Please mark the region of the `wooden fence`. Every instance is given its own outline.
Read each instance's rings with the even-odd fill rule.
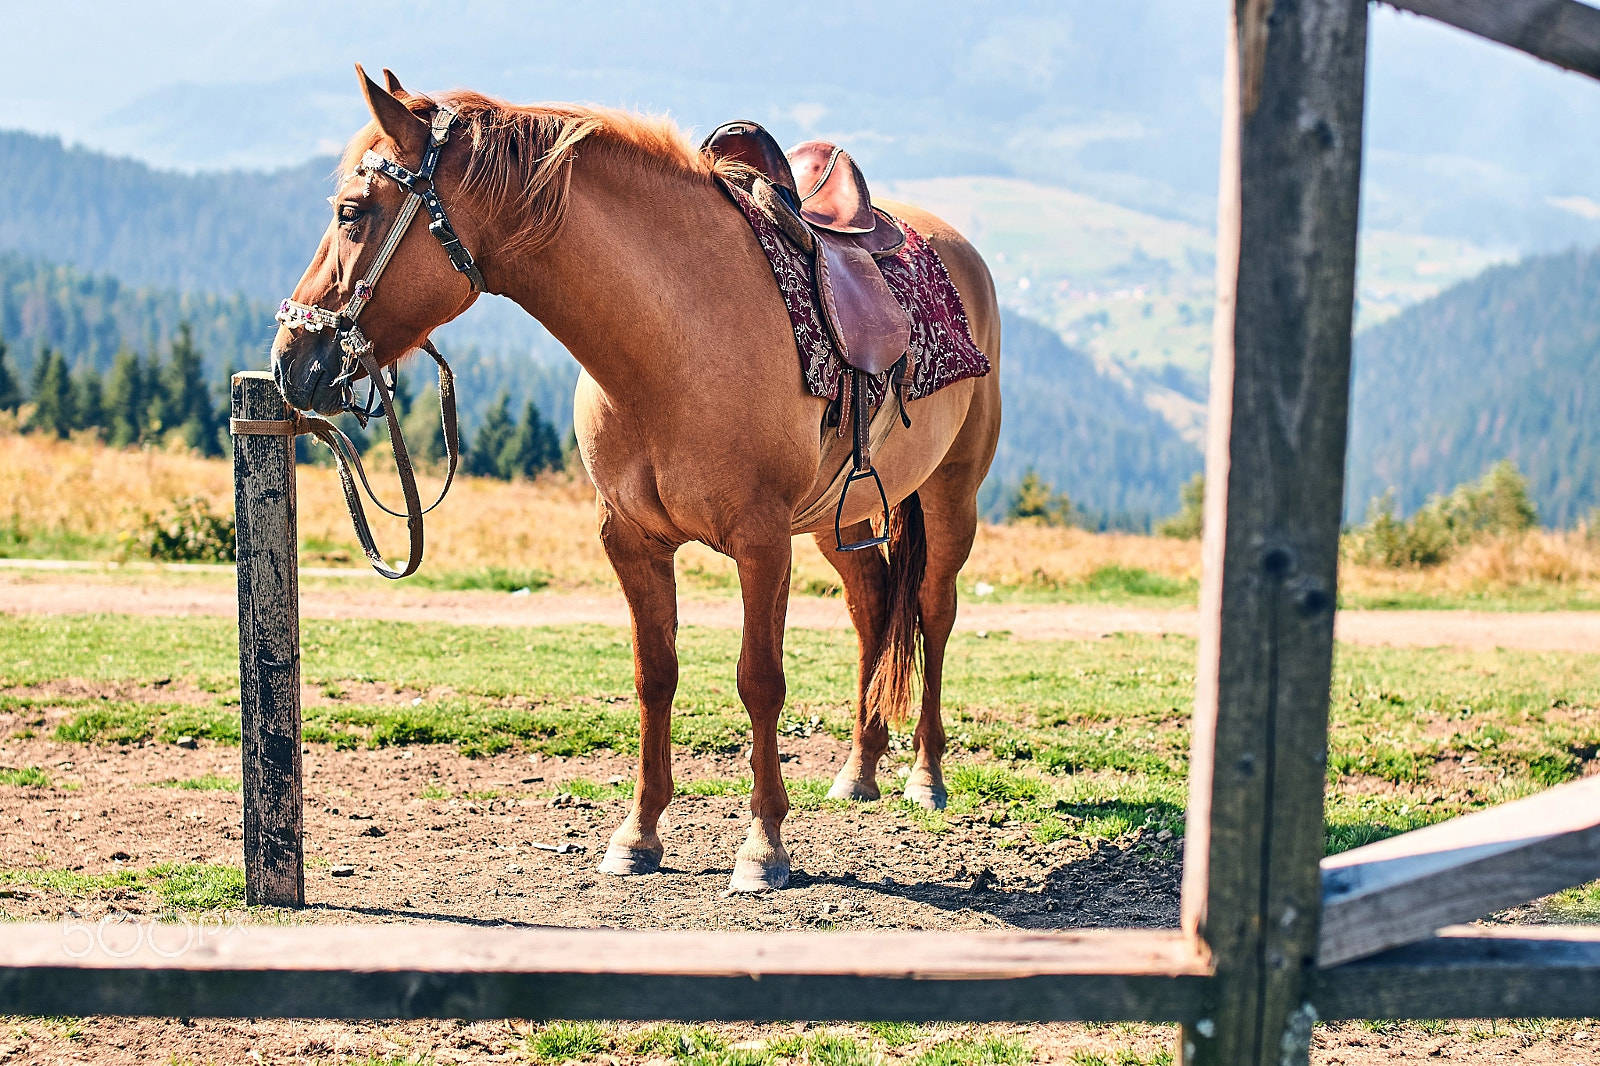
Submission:
[[[1228,53],[1199,657],[1181,929],[1017,933],[774,934],[364,926],[213,931],[181,944],[133,926],[0,925],[0,1013],[228,1016],[782,1019],[1146,1020],[1179,1022],[1185,1064],[1305,1064],[1314,1022],[1335,1019],[1600,1015],[1600,928],[1452,926],[1600,875],[1600,780],[1578,781],[1531,798],[1324,859],[1323,792],[1349,378],[1368,6],[1365,0],[1234,0]],[[246,866],[250,903],[303,904],[293,453],[291,436],[257,436],[236,441]],[[1600,11],[1571,0],[1401,0],[1397,4],[1600,79]],[[286,418],[281,400],[265,375],[240,374],[233,384],[236,417]]]

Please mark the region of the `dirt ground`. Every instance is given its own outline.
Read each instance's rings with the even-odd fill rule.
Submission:
[[[1182,841],[1162,842],[1139,832],[1114,842],[1035,844],[1017,824],[994,824],[980,811],[935,836],[889,805],[795,810],[785,828],[796,871],[789,889],[756,897],[725,895],[732,858],[745,830],[747,797],[680,795],[665,817],[666,860],[659,876],[615,879],[595,871],[607,837],[624,815],[626,799],[578,799],[563,787],[576,778],[602,784],[631,778],[631,760],[614,755],[565,759],[506,754],[472,760],[444,747],[342,751],[311,744],[304,755],[307,909],[275,916],[296,923],[400,922],[746,929],[1170,926],[1177,922]],[[194,749],[156,743],[122,746],[64,744],[47,739],[63,712],[54,712],[34,738],[19,739],[20,717],[0,715],[0,765],[46,767],[56,788],[0,787],[0,868],[46,867],[99,875],[166,862],[240,864],[240,794],[161,786],[208,775],[237,779],[239,750],[203,742]],[[456,1063],[521,1061],[530,1023],[368,1023],[93,1018],[9,1020],[0,1025],[0,1063],[197,1063],[340,1062],[385,1058]],[[1600,1034],[1579,1023],[1453,1025],[1440,1031],[1347,1024],[1319,1028],[1313,1062],[1362,1066],[1402,1058],[1511,1059],[1532,1063],[1600,1063]],[[1149,1062],[1174,1039],[1170,1027],[1043,1025],[983,1027],[1024,1038],[1039,1062]],[[70,913],[93,920],[115,912],[151,917],[162,908],[154,893],[119,888],[83,896],[20,886],[0,894],[0,911],[7,920],[54,920]],[[831,778],[845,755],[844,745],[827,734],[781,739],[785,774],[797,778]],[[677,759],[679,787],[738,778],[746,768],[736,755]],[[899,1063],[973,1027],[944,1027],[882,1054]],[[735,1046],[791,1033],[796,1024],[716,1027]],[[204,698],[179,684],[162,687],[159,699]],[[104,691],[120,698],[158,698],[131,684]],[[640,1026],[615,1029],[621,1063],[628,1035]],[[85,695],[91,686],[68,684],[60,694]]]
[[[627,801],[565,795],[573,778],[601,784],[632,779],[632,760],[617,755],[566,759],[507,754],[472,760],[447,747],[339,751],[313,744],[305,752],[306,910],[266,917],[290,922],[402,922],[745,929],[1169,926],[1177,922],[1182,844],[1137,833],[1114,842],[1036,844],[1022,825],[990,823],[986,811],[951,821],[951,832],[933,836],[889,805],[794,810],[784,832],[796,869],[789,889],[752,898],[724,895],[733,855],[745,831],[748,800],[738,795],[680,795],[663,820],[666,860],[659,876],[619,880],[594,869]],[[71,745],[49,740],[58,712],[31,739],[15,739],[21,720],[0,713],[0,767],[45,767],[57,788],[0,787],[0,869],[51,868],[99,875],[166,862],[240,864],[239,793],[160,786],[209,774],[238,779],[238,749],[211,745]],[[526,1060],[531,1023],[389,1023],[90,1018],[0,1020],[0,1063],[502,1062]],[[1401,1059],[1498,1059],[1541,1064],[1600,1063],[1600,1029],[1581,1022],[1318,1027],[1311,1061],[1328,1066],[1369,1066]],[[626,623],[621,597],[604,594],[433,592],[313,577],[302,591],[306,617],[361,617],[482,624]],[[0,570],[0,610],[22,613],[93,612],[232,616],[232,579],[211,574],[143,576]],[[1600,652],[1600,615],[1346,612],[1339,618],[1340,639],[1379,644],[1531,647]],[[962,628],[1008,630],[1022,638],[1093,638],[1116,631],[1195,633],[1195,611],[1003,604],[964,603]],[[1022,1037],[1038,1062],[1154,1063],[1175,1037],[1169,1026],[1118,1025],[983,1026],[981,1032]],[[154,892],[119,889],[83,896],[20,886],[0,892],[0,914],[7,920],[53,920],[70,913],[97,919],[115,911],[150,918],[162,908]],[[843,761],[845,745],[819,734],[782,738],[785,776],[827,780]],[[680,787],[741,778],[748,768],[733,756],[679,757],[674,767]],[[171,700],[211,698],[180,683],[157,690],[66,682],[59,695]],[[684,624],[737,627],[737,600],[708,596],[684,598]],[[802,597],[791,607],[791,625],[832,629],[849,624],[839,601]],[[937,1042],[974,1032],[970,1025],[929,1028],[907,1046],[873,1045],[892,1063],[908,1063]],[[823,1024],[714,1027],[735,1048]],[[625,1048],[640,1026],[618,1026],[609,1063],[643,1062]],[[871,1042],[865,1029],[838,1029]]]
[[[584,623],[626,626],[629,618],[620,592],[543,591],[522,595],[483,591],[440,591],[385,584],[364,570],[358,576],[335,578],[312,576],[301,583],[301,615],[308,618],[358,618],[458,624],[553,626]],[[147,615],[236,617],[237,605],[231,574],[182,571],[43,570],[9,566],[0,568],[0,610],[22,614],[122,613]],[[1409,647],[1444,646],[1600,653],[1600,612],[1362,611],[1340,611],[1336,621],[1336,638],[1350,643]],[[963,598],[957,630],[1007,632],[1020,639],[1094,639],[1117,632],[1198,636],[1199,621],[1196,609],[1035,603],[991,603],[972,596]],[[740,602],[734,595],[680,594],[680,624],[737,629],[743,624]],[[840,630],[850,625],[842,599],[796,596],[789,603],[790,627]]]

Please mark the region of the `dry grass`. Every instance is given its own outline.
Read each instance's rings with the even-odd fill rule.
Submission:
[[[1533,531],[1523,534],[1482,541],[1465,547],[1436,567],[1395,569],[1346,561],[1341,564],[1341,593],[1349,600],[1377,605],[1387,602],[1401,604],[1420,599],[1496,600],[1502,598],[1539,598],[1553,605],[1578,605],[1592,597],[1600,598],[1600,541],[1585,528],[1571,531]]]
[[[62,441],[8,432],[0,425],[0,535],[10,553],[112,559],[119,550],[119,536],[136,528],[142,515],[167,509],[176,497],[203,495],[223,514],[232,509],[231,464],[153,448],[113,450],[86,439]],[[488,567],[545,571],[557,587],[614,587],[614,579],[596,536],[592,489],[580,478],[556,474],[531,483],[462,478],[443,507],[429,516],[427,573],[471,571]],[[1577,606],[1591,596],[1600,604],[1600,540],[1579,532],[1540,532],[1474,545],[1434,568],[1397,570],[1344,562],[1341,573],[1341,594],[1353,605],[1407,605],[1421,600]],[[963,581],[1048,594],[1114,567],[1191,584],[1200,574],[1199,542],[1045,527],[982,525]],[[302,467],[298,478],[303,561],[309,564],[361,565],[335,474],[330,468]],[[732,590],[738,586],[732,561],[696,543],[679,552],[680,585],[687,590]],[[796,538],[794,588],[798,593],[827,594],[837,578],[809,537]],[[379,543],[394,552],[404,547],[403,523],[373,512]],[[393,482],[374,474],[393,498],[399,496]],[[424,478],[424,496],[438,488],[438,479]]]
[[[74,546],[76,556],[110,558],[120,535],[136,528],[143,513],[158,513],[180,497],[199,494],[224,514],[232,507],[231,466],[227,462],[153,448],[114,450],[87,439],[59,441],[39,436],[0,432],[0,525],[38,543]],[[614,585],[614,578],[597,540],[592,489],[583,480],[555,474],[533,482],[461,478],[444,505],[428,517],[428,570],[472,570],[487,567],[544,570],[558,586]],[[1139,568],[1181,580],[1199,576],[1198,544],[1173,540],[1042,527],[981,526],[965,576],[999,586],[1044,588],[1079,580],[1105,566]],[[328,468],[301,467],[298,484],[302,559],[310,565],[361,564],[335,473]],[[738,585],[732,561],[697,543],[679,552],[680,582],[688,589],[733,589]],[[836,584],[837,576],[808,536],[795,539],[795,590],[821,594]],[[380,544],[392,551],[404,548],[404,523],[368,509]],[[438,479],[424,477],[420,487],[425,499],[438,490]],[[375,470],[374,480],[397,499],[396,487]]]

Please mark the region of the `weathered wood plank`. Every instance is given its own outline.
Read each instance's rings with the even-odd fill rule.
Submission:
[[[1384,0],[1396,8],[1429,17],[1524,52],[1559,67],[1600,79],[1600,10],[1574,0]]]
[[[1492,1017],[1593,1017],[1600,1014],[1600,926],[1465,926],[1441,929],[1439,937],[1309,975],[1309,997],[1321,1019],[1408,1019]]]
[[[299,906],[305,903],[303,870],[299,620],[294,437],[238,434],[234,438],[235,501],[241,696],[241,745],[247,902],[262,905]],[[255,420],[283,420],[287,407],[269,373],[243,371],[232,378],[232,417]]]
[[[1327,713],[1347,411],[1367,19],[1366,0],[1234,0],[1227,64],[1218,247],[1218,293],[1209,418],[1201,623],[1183,907],[1185,927],[1202,935],[1214,951],[1217,976],[1208,993],[1207,1015],[1181,1034],[1183,1062],[1221,1066],[1307,1062],[1310,1022],[1303,1006],[1302,974],[1317,945]]]
[[[1596,777],[1553,788],[1541,794],[1357,848],[1322,860],[1323,908],[1318,965],[1328,967],[1423,939],[1445,925],[1471,920],[1600,877],[1600,779]]]
[[[190,937],[183,926],[159,926],[152,944],[148,926],[0,925],[0,1013],[379,1018],[450,1017],[761,1019],[1192,1020],[1210,967],[1193,940],[1175,931],[1109,930],[1057,933],[989,933],[765,934],[674,931],[443,928],[410,926],[242,927]]]

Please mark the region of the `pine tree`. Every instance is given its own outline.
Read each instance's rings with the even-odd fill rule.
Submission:
[[[146,372],[142,362],[136,354],[123,348],[115,355],[104,393],[105,420],[108,442],[117,448],[138,443],[143,435],[145,415],[149,405],[149,398],[146,394]]]
[[[1157,524],[1157,535],[1182,539],[1199,539],[1202,533],[1205,487],[1204,473],[1196,473],[1180,488],[1181,507],[1178,513]]]
[[[67,437],[73,425],[72,396],[69,377],[64,357],[58,352],[46,348],[41,350],[35,368],[32,399],[35,408],[28,421],[28,429],[50,433],[62,438]]]
[[[103,439],[106,426],[106,414],[103,402],[103,381],[99,372],[91,365],[82,366],[72,378],[73,422],[75,428],[83,430],[96,430]]]
[[[509,479],[513,472],[502,465],[502,455],[516,432],[509,416],[509,393],[502,392],[497,401],[486,414],[465,455],[465,468],[467,473],[479,476]]]
[[[204,375],[203,357],[194,344],[192,326],[186,321],[179,325],[177,334],[171,342],[168,361],[161,371],[161,430],[178,429],[186,445],[206,455],[217,455],[222,452],[217,434],[216,415]]]
[[[440,397],[436,385],[429,384],[401,416],[401,429],[412,460],[417,466],[427,466],[441,461],[445,454],[443,433],[440,417]]]
[[[16,411],[23,401],[20,385],[11,369],[7,364],[8,347],[0,337],[0,411]]]
[[[530,399],[525,407],[522,419],[515,432],[502,451],[501,466],[507,478],[518,476],[533,478],[543,471],[559,466],[561,461],[561,449],[554,428],[543,420],[536,404]]]
[[[1008,506],[1007,521],[1015,523],[1039,524],[1051,526],[1066,526],[1072,524],[1073,508],[1069,498],[1064,494],[1056,493],[1052,485],[1041,478],[1033,468],[1028,467]]]

